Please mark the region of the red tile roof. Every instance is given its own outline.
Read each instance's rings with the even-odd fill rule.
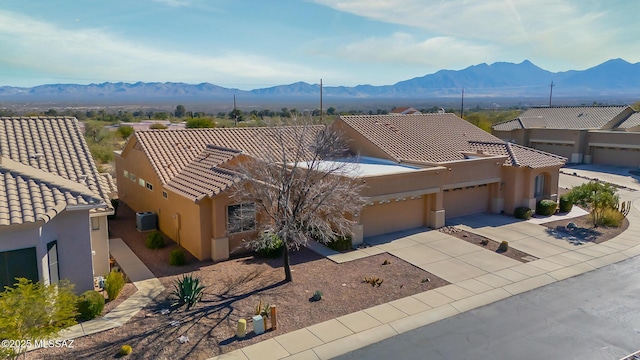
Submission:
[[[325,127],[325,126],[231,128],[190,129],[166,131],[162,130],[140,131],[133,134],[140,149],[145,152],[162,183],[169,189],[193,200],[216,194],[230,186],[234,178],[231,172],[221,167],[225,162],[242,153],[257,158],[261,158],[280,153],[281,146],[285,146],[285,151],[293,162],[299,139],[303,139],[305,149],[310,147],[317,132]]]
[[[499,155],[508,157],[505,161],[505,166],[511,166],[537,168],[563,166],[566,162],[566,158],[553,154],[512,143],[500,141],[496,142],[488,142],[470,141],[469,144],[474,152],[480,151],[484,154]]]

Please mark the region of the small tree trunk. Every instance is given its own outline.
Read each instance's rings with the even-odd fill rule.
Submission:
[[[285,282],[290,282],[292,281],[292,277],[290,265],[290,254],[289,249],[286,243],[284,244],[283,255],[283,259],[285,275]]]

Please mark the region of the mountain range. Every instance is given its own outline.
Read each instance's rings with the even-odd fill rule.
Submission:
[[[548,97],[552,81],[554,96],[589,96],[612,97],[628,96],[637,97],[640,93],[640,63],[633,64],[621,59],[612,59],[594,67],[579,71],[551,72],[543,69],[526,60],[518,64],[503,62],[474,65],[461,70],[441,70],[435,73],[402,81],[392,85],[374,86],[370,85],[323,87],[323,96],[331,98],[357,99],[362,98],[442,98],[459,97],[463,88],[467,97]],[[165,99],[228,99],[234,95],[247,98],[310,98],[319,96],[321,86],[303,82],[251,90],[227,88],[208,83],[192,84],[170,82],[162,83],[157,82],[115,83],[107,82],[98,84],[81,85],[73,84],[47,84],[28,88],[5,86],[0,86],[0,101],[29,101],[46,100],[51,101],[136,99],[140,100]]]

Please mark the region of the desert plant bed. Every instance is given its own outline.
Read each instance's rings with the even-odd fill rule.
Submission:
[[[624,219],[620,227],[608,227],[604,226],[594,227],[593,222],[590,217],[590,215],[582,215],[584,216],[541,224],[549,228],[550,231],[553,231],[568,238],[573,237],[585,242],[602,243],[617,236],[626,230],[629,225],[628,219]],[[570,223],[576,224],[576,228],[566,227]]]
[[[452,236],[483,248],[524,263],[539,259],[538,258],[509,246],[507,251],[497,251],[501,243],[480,235],[466,231],[454,226],[446,226],[438,230]]]

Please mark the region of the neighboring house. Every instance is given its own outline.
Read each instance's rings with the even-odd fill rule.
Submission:
[[[352,152],[360,156],[336,160],[354,163],[353,171],[345,176],[356,176],[367,183],[363,194],[369,201],[360,214],[356,214],[357,225],[353,232],[353,241],[358,244],[365,237],[425,226],[436,228],[445,226],[445,219],[482,212],[511,213],[519,206],[535,207],[537,200],[557,198],[559,168],[564,165],[565,158],[514,144],[506,143],[452,114],[431,114],[427,115],[391,115],[343,116],[332,125],[343,133]],[[158,214],[160,230],[179,243],[199,259],[225,260],[242,245],[242,240],[255,235],[253,223],[235,223],[233,215],[239,211],[253,211],[252,204],[236,204],[229,196],[228,189],[237,178],[230,169],[235,164],[260,155],[274,146],[270,130],[265,128],[215,128],[136,132],[115,159],[120,198],[137,212],[152,211]]]
[[[109,272],[109,257],[107,216],[114,213],[109,199],[116,189],[111,178],[99,173],[75,117],[1,117],[0,122],[0,286],[14,285],[14,277],[23,277],[48,284],[67,279],[74,283],[78,293],[94,288],[94,276],[102,276]]]
[[[390,114],[400,114],[404,115],[415,114],[420,114],[422,113],[418,110],[411,107],[399,107],[390,111]]]
[[[579,106],[575,107],[548,107],[532,108],[523,112],[518,118],[492,125],[492,133],[503,140],[534,148],[567,157],[570,163],[588,163],[635,167],[640,167],[640,114],[636,112],[629,106]]]

